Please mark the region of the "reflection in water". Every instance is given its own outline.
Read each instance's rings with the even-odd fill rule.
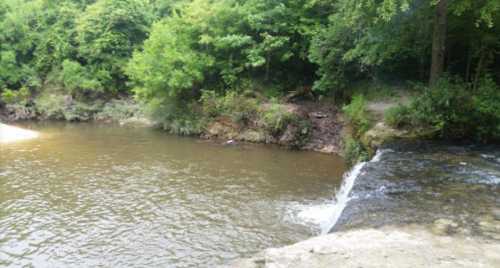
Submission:
[[[329,199],[339,185],[344,168],[341,158],[306,152],[295,152],[260,146],[244,146],[226,147],[193,139],[168,136],[163,133],[145,129],[131,129],[89,124],[48,124],[28,126],[41,131],[40,139],[17,143],[0,145],[0,266],[16,267],[33,264],[37,267],[210,267],[240,256],[248,256],[264,248],[289,244],[313,235],[317,231],[297,221],[296,208],[317,204]]]

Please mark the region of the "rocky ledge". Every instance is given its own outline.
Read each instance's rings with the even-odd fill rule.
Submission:
[[[239,260],[233,263],[228,267],[251,268],[261,268],[265,267],[272,268],[293,267],[297,268],[324,267],[429,267],[500,267],[500,242],[460,236],[440,236],[420,227],[408,227],[403,229],[399,228],[371,229],[347,231],[317,237],[286,247],[268,249],[251,258]]]

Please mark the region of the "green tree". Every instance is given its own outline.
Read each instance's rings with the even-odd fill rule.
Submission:
[[[83,65],[87,72],[92,74],[106,90],[116,91],[122,89],[126,89],[126,84],[127,78],[124,73],[124,69],[134,49],[139,48],[143,41],[148,36],[149,27],[153,19],[152,12],[148,7],[148,2],[144,0],[98,0],[94,4],[87,6],[84,13],[78,18],[76,28],[76,39],[78,46],[78,61]]]

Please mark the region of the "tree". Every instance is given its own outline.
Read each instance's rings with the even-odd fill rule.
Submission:
[[[432,47],[432,57],[430,71],[430,85],[436,82],[442,74],[444,70],[444,66],[446,50],[447,16],[448,9],[447,6],[447,0],[439,0],[439,1],[436,7],[436,11],[434,21],[434,25]]]

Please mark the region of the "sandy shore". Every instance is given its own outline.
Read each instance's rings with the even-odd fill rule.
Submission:
[[[39,133],[34,131],[24,129],[12,126],[7,125],[0,123],[0,143],[6,143],[36,138],[39,136]]]

